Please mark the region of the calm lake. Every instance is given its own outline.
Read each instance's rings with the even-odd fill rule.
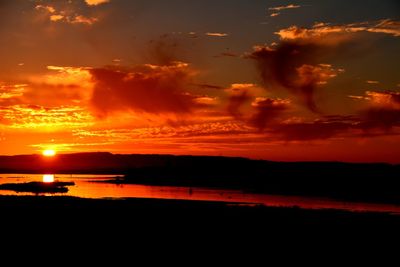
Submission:
[[[117,185],[103,182],[117,175],[48,175],[26,174],[0,174],[0,184],[9,183],[21,183],[35,181],[53,182],[53,180],[65,182],[75,182],[75,186],[71,186],[68,193],[60,194],[43,194],[50,196],[58,195],[79,197],[86,198],[143,198],[166,199],[191,200],[216,201],[244,204],[248,205],[259,204],[269,206],[291,207],[295,206],[306,209],[336,209],[354,211],[367,211],[395,213],[400,214],[400,205],[360,203],[356,203],[309,197],[282,196],[272,195],[247,193],[236,190],[208,189],[202,188],[174,187],[158,186],[136,185]],[[17,193],[13,191],[4,190],[0,190],[0,195],[34,195],[29,193]]]

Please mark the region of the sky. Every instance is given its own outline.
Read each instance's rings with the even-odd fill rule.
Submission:
[[[54,149],[61,153],[107,151],[120,154],[133,153],[235,156],[282,161],[332,161],[400,163],[400,2],[396,0],[296,0],[212,0],[131,0],[0,0],[0,154],[7,155],[40,153],[44,149]]]

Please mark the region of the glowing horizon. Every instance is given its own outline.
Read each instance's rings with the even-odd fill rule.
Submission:
[[[42,154],[43,156],[48,157],[54,157],[56,155],[56,151],[53,149],[47,149],[43,151]]]
[[[399,3],[395,0],[385,0],[372,4],[346,3],[347,14],[342,14],[343,5],[334,0],[303,0],[282,3],[213,1],[126,1],[103,0],[73,1],[7,1],[0,2],[0,41],[6,53],[0,65],[0,155],[41,153],[48,158],[60,153],[108,151],[112,153],[131,154],[222,155],[282,161],[335,161],[400,163],[400,80],[398,74],[400,36]]]

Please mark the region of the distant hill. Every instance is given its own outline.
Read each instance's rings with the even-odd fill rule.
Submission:
[[[134,169],[145,168],[180,167],[195,167],[207,168],[211,165],[226,167],[232,164],[247,164],[250,160],[243,158],[236,158],[197,156],[150,155],[143,155],[135,154],[127,155],[113,154],[105,152],[99,152],[97,153],[86,153],[62,154],[48,158],[41,155],[28,155],[6,156],[0,156],[0,173],[91,173],[89,174],[100,173],[119,174],[128,172]]]
[[[119,174],[123,174],[140,169],[145,169],[149,171],[152,169],[184,170],[187,175],[188,172],[194,175],[212,174],[213,173],[220,175],[231,174],[254,174],[262,170],[269,174],[274,173],[278,175],[284,174],[297,176],[306,174],[312,176],[324,174],[351,174],[358,177],[358,173],[367,176],[391,175],[399,170],[400,165],[394,165],[382,163],[370,164],[363,164],[332,162],[276,162],[261,160],[253,160],[242,158],[207,156],[185,156],[163,155],[125,154],[114,154],[105,152],[89,153],[61,154],[48,158],[41,155],[32,155],[0,156],[0,173],[84,173],[93,174],[98,173]]]

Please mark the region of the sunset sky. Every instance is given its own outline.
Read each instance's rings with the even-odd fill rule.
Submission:
[[[294,1],[272,0],[61,0],[0,0],[0,155],[40,153],[43,149],[55,149],[60,153],[105,151],[120,153],[183,154],[241,156],[260,159],[292,161],[327,160],[361,162],[400,162],[400,0],[314,0]]]

